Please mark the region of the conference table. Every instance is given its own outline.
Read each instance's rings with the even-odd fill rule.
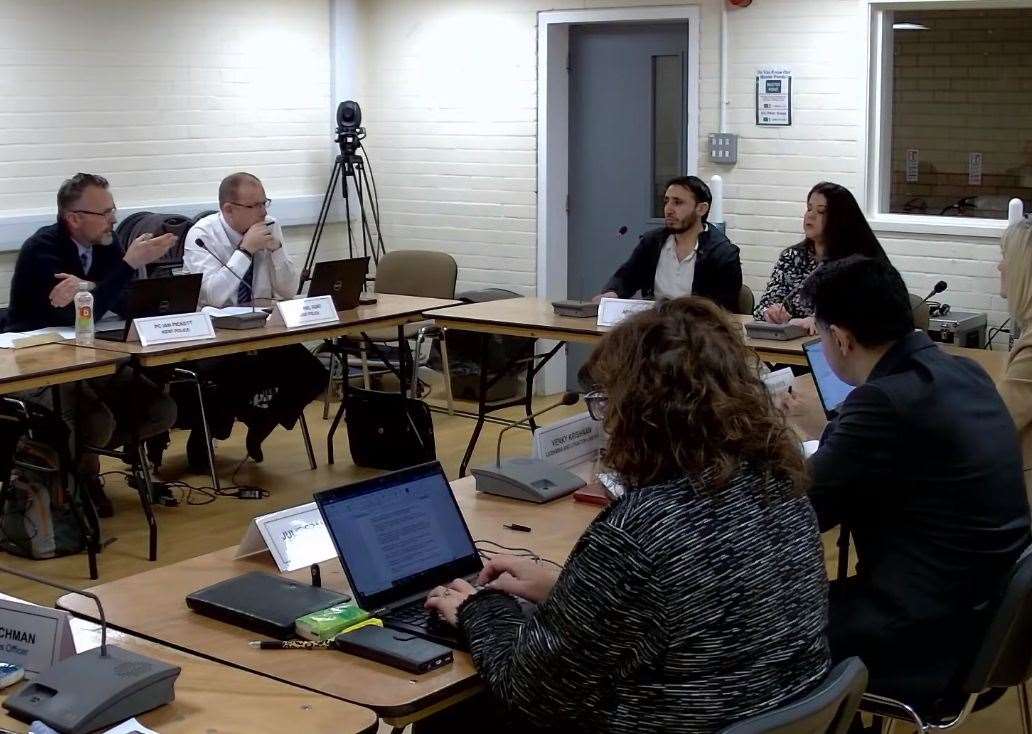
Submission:
[[[491,404],[484,399],[490,384],[485,371],[481,369],[477,422],[460,466],[460,476],[464,476],[484,424],[492,411],[525,402],[527,416],[531,412],[529,398],[532,388],[533,378],[566,342],[595,344],[610,330],[597,325],[595,318],[580,318],[556,315],[550,301],[531,297],[522,297],[455,306],[426,311],[424,315],[441,328],[474,332],[481,335],[482,354],[481,367],[489,335],[501,335],[558,341],[556,345],[537,359],[528,369],[527,399]],[[754,338],[745,333],[745,341],[764,362],[782,365],[807,365],[802,346],[816,337],[808,336],[784,341]],[[1006,359],[1006,352],[965,348],[943,344],[945,351],[975,359],[995,380],[1003,375]],[[752,315],[734,315],[743,325],[753,321]]]
[[[429,673],[417,675],[331,650],[262,651],[248,647],[248,641],[259,637],[254,633],[198,615],[187,608],[185,598],[190,592],[249,571],[278,572],[269,553],[235,560],[236,546],[90,588],[101,598],[111,627],[373,710],[392,726],[402,727],[477,692],[482,687],[468,654],[456,651],[454,663]],[[599,511],[598,506],[576,502],[570,496],[541,506],[475,492],[472,477],[454,481],[451,485],[477,545],[490,552],[499,546],[530,548],[543,557],[561,563],[565,561],[582,532]],[[320,564],[323,586],[347,592],[348,584],[337,558]],[[80,597],[68,594],[58,600],[58,606],[85,618],[96,619],[95,605]],[[285,575],[308,584],[311,575],[307,569]],[[502,526],[513,522],[531,528],[530,533],[508,530]]]
[[[215,328],[215,338],[144,346],[139,341],[125,342],[97,340],[96,347],[128,355],[139,366],[147,368],[313,341],[330,340],[344,336],[355,336],[369,330],[403,326],[408,323],[423,320],[422,312],[459,303],[454,300],[416,297],[388,294],[377,294],[377,303],[337,312],[340,321],[292,328],[268,325],[261,328],[240,330]]]
[[[279,734],[290,730],[326,734],[364,734],[376,731],[378,720],[373,711],[336,699],[324,696],[127,634],[109,629],[107,643],[180,667],[182,671],[175,684],[175,701],[136,717],[140,723],[163,734],[234,734],[245,732],[252,734]],[[100,626],[94,622],[73,617],[71,627],[77,653],[100,646]],[[5,710],[0,709],[0,727],[19,733],[28,731],[28,725],[9,716]],[[20,684],[0,691],[0,702],[19,690]],[[19,600],[3,595],[6,599]]]
[[[60,342],[20,348],[0,349],[0,394],[6,394],[112,375],[121,363],[127,360],[125,355],[117,352],[99,348],[80,347],[71,342]]]

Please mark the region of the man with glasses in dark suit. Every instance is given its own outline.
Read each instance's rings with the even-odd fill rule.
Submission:
[[[94,295],[94,314],[97,321],[110,312],[123,317],[126,288],[137,270],[158,259],[175,243],[175,235],[141,235],[124,249],[115,239],[116,210],[107,179],[93,174],[79,173],[62,183],[57,195],[58,221],[39,229],[21,246],[11,283],[6,331],[21,331],[60,326],[72,326],[75,321],[73,298],[84,282]],[[78,389],[71,385],[62,387],[63,416],[80,434],[81,443],[102,447],[116,447],[133,438],[143,440],[167,431],[175,421],[175,404],[155,384],[123,367],[116,375],[83,382]],[[114,510],[99,481],[99,457],[91,454],[82,457],[81,467],[100,517],[110,517]],[[49,390],[38,397],[45,399]]]

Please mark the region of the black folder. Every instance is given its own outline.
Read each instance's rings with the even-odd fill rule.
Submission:
[[[201,614],[272,638],[284,640],[294,636],[295,619],[348,601],[352,598],[345,594],[261,572],[251,572],[241,576],[226,580],[189,594],[185,599],[189,608]]]

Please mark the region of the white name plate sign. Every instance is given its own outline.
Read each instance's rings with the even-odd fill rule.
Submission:
[[[650,309],[654,306],[654,302],[649,300],[631,299],[624,299],[604,297],[600,301],[597,319],[597,325],[601,327],[611,327],[618,323],[631,314]]]
[[[0,661],[16,664],[24,668],[27,676],[34,677],[46,671],[56,663],[75,654],[75,647],[67,612],[7,599],[0,599]]]
[[[268,322],[270,326],[283,326],[289,329],[320,324],[338,322],[339,318],[331,296],[330,295],[286,300],[277,302]]]
[[[770,394],[775,395],[788,392],[793,384],[794,378],[791,368],[786,367],[778,370],[772,371],[762,377],[762,379]]]
[[[134,319],[128,337],[128,341],[139,341],[144,347],[162,344],[215,338],[214,328],[210,316],[204,313],[187,313]]]
[[[533,435],[534,443],[534,456],[556,466],[568,469],[588,461],[593,461],[605,441],[601,422],[594,420],[585,412],[539,428]]]
[[[336,557],[336,551],[317,506],[313,502],[254,518],[238,547],[236,557],[240,558],[269,550],[281,572],[292,571]]]

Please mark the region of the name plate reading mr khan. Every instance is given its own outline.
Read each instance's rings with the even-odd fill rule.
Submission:
[[[268,323],[272,326],[283,326],[289,329],[338,322],[339,318],[331,296],[326,295],[315,297],[278,301]]]
[[[212,339],[216,336],[210,315],[202,313],[183,314],[138,318],[134,320],[128,337],[128,341],[138,341],[145,347],[162,344],[196,340]]]

